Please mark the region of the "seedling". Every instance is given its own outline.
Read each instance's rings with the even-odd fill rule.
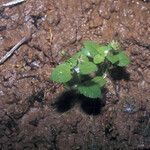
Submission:
[[[110,69],[117,66],[122,67],[126,67],[129,63],[130,61],[128,57],[125,53],[121,48],[119,43],[114,41],[106,45],[100,45],[92,41],[87,41],[83,43],[83,48],[73,56],[67,60],[62,64],[58,65],[52,72],[51,76],[51,80],[55,81],[56,82],[64,84],[65,87],[71,89],[75,90],[77,93],[82,94],[87,97],[95,99],[96,98],[101,98],[102,96],[102,90],[106,84],[107,74],[109,74]]]

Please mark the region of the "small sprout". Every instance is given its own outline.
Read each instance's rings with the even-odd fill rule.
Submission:
[[[120,44],[116,41],[113,40],[110,44],[111,47],[115,50],[119,50],[120,46]]]
[[[59,83],[63,83],[65,86],[75,90],[79,93],[82,94],[87,97],[95,99],[97,98],[101,98],[102,96],[102,90],[106,84],[106,78],[107,74],[109,74],[110,69],[117,66],[122,67],[126,67],[130,62],[128,57],[124,52],[120,50],[120,46],[118,42],[113,41],[109,44],[105,45],[100,45],[92,41],[87,41],[83,43],[84,47],[78,52],[73,56],[67,60],[62,64],[58,65],[53,71],[51,76],[51,80],[52,80]]]

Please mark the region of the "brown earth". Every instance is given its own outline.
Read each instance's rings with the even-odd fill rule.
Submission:
[[[10,57],[7,61],[0,65],[0,150],[115,150],[150,149],[150,52],[150,0],[55,0],[28,0],[25,2],[10,8],[0,9],[0,58],[24,37],[32,35],[30,40],[19,48],[12,57]],[[62,56],[61,51],[65,50],[71,55],[80,49],[82,42],[87,39],[90,39],[102,43],[107,43],[113,40],[118,40],[122,45],[132,61],[126,71],[119,71],[113,70],[114,77],[118,76],[113,83],[108,83],[106,94],[106,98],[100,101],[91,101],[82,97],[77,97],[72,92],[65,93],[57,98],[63,90],[62,86],[53,83],[49,79],[52,69],[58,64],[65,60]],[[0,0],[1,4],[10,0]]]

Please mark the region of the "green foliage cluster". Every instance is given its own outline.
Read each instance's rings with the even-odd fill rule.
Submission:
[[[63,83],[67,88],[76,90],[78,93],[82,94],[87,97],[93,98],[100,98],[102,95],[102,88],[105,86],[106,82],[106,77],[110,70],[111,69],[116,66],[122,67],[126,67],[129,63],[130,61],[128,57],[125,53],[121,48],[118,42],[113,41],[110,43],[106,45],[100,45],[92,41],[87,41],[83,43],[83,48],[73,56],[67,60],[62,64],[58,65],[53,71],[51,75],[51,80],[55,81],[59,83]]]

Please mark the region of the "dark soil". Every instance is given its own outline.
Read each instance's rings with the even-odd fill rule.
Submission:
[[[20,47],[7,61],[0,65],[0,150],[115,150],[150,149],[150,0],[55,0],[27,0],[27,1],[9,8],[0,9],[0,58],[24,37],[31,35],[31,39]],[[62,93],[64,89],[61,85],[55,84],[49,78],[52,70],[57,64],[66,60],[62,56],[61,51],[65,50],[71,55],[80,49],[82,42],[87,39],[90,39],[102,43],[107,43],[113,40],[118,40],[121,44],[131,59],[131,63],[126,70],[112,70],[113,82],[109,82],[107,87],[105,99],[92,101],[83,97],[74,95],[72,92]],[[0,0],[1,4],[10,0]]]

